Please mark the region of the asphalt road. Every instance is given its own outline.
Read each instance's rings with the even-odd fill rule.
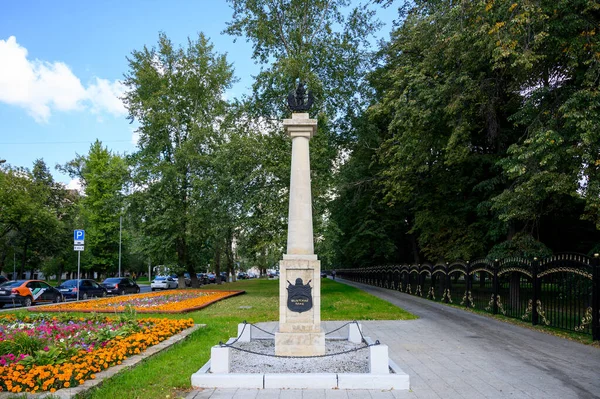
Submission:
[[[502,398],[506,397],[523,398],[574,398],[581,399],[600,398],[600,349],[470,312],[397,291],[341,280],[347,284],[352,285],[419,316],[418,320],[406,322],[386,328],[384,322],[368,332],[390,345],[390,352],[397,357],[397,362],[411,377],[411,386],[419,397],[454,398],[475,397]]]

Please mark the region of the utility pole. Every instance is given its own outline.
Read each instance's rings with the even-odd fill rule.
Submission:
[[[118,277],[121,277],[121,251],[122,233],[122,215],[120,215],[120,222],[119,241],[119,254]]]

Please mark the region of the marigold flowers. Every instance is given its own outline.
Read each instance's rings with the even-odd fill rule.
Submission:
[[[180,290],[129,295],[125,297],[121,296],[105,298],[83,302],[72,302],[49,306],[44,307],[43,311],[58,312],[89,312],[108,313],[123,312],[130,308],[134,309],[137,313],[178,313],[187,312],[200,309],[220,300],[244,293],[244,291],[207,291],[196,289]],[[35,308],[30,308],[29,311],[35,311]]]
[[[58,389],[77,386],[89,379],[96,379],[96,373],[119,363],[131,355],[142,352],[148,347],[194,325],[192,319],[174,320],[153,318],[135,319],[112,318],[96,315],[85,318],[72,319],[64,313],[58,317],[41,314],[33,314],[23,318],[19,324],[15,323],[15,316],[11,315],[0,317],[0,342],[9,343],[26,335],[31,338],[28,342],[31,353],[0,353],[5,362],[0,367],[0,391],[13,393],[47,391],[54,392]],[[0,346],[0,350],[9,350],[10,345]],[[64,337],[65,342],[61,343],[56,337]]]

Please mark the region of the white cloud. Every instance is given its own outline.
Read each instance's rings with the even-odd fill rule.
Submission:
[[[139,145],[138,144],[140,135],[139,132],[134,130],[133,132],[132,130],[131,143],[135,146]]]
[[[66,188],[72,190],[76,190],[80,193],[84,193],[83,192],[80,179],[78,178],[76,178],[69,181],[69,182],[66,186]]]
[[[124,87],[120,81],[111,82],[105,79],[98,78],[86,88],[72,71],[69,66],[62,62],[50,62],[36,59],[32,60],[28,59],[28,50],[17,43],[15,36],[11,36],[6,40],[0,40],[0,102],[22,107],[38,122],[47,122],[53,111],[78,111],[89,110],[94,113],[98,114],[106,112],[116,116],[125,115],[126,111],[119,97],[124,91]]]
[[[92,105],[92,111],[98,113],[105,111],[115,116],[118,116],[126,114],[126,110],[123,103],[119,97],[121,97],[125,91],[124,85],[119,81],[109,82],[111,81],[95,77],[95,83],[90,85],[87,90],[87,95]]]

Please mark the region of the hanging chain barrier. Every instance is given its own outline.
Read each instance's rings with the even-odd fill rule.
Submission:
[[[361,337],[361,342],[365,344],[360,347],[351,349],[344,351],[322,355],[300,356],[277,355],[252,351],[238,347],[233,346],[243,334],[247,326],[250,326],[270,335],[274,336],[275,334],[267,331],[251,323],[244,321],[242,330],[238,337],[230,343],[219,342],[220,347],[226,347],[250,354],[278,358],[301,359],[320,358],[331,357],[340,355],[359,351],[373,346],[380,345],[379,339],[372,344],[368,344],[365,339],[359,326],[357,321],[349,322],[329,332],[324,334],[327,335],[337,331],[351,324],[356,324]]]

